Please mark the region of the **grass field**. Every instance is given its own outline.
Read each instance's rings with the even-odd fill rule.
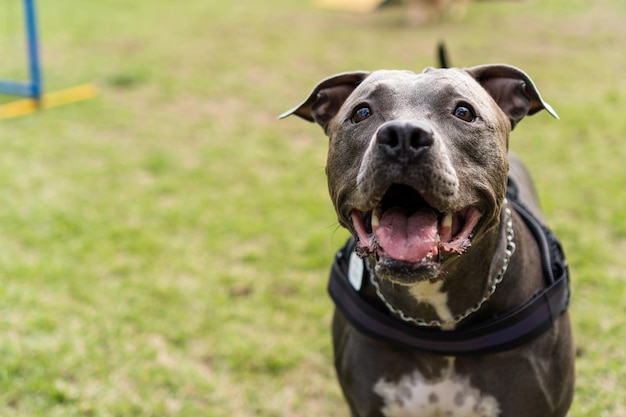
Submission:
[[[401,7],[363,16],[317,9],[310,2],[281,0],[156,2],[144,0],[88,2],[59,0],[39,3],[46,90],[52,91],[92,81],[102,90],[99,98],[0,123],[0,416],[193,416],[234,417],[343,416],[348,415],[333,374],[329,328],[332,305],[325,292],[329,263],[347,235],[338,226],[327,194],[324,173],[326,142],[319,127],[293,119],[277,122],[276,116],[301,101],[320,79],[336,72],[355,69],[402,68],[418,70],[435,62],[435,44],[442,39],[447,43],[454,66],[506,61],[527,71],[562,118],[557,122],[544,112],[523,121],[511,136],[511,147],[526,160],[536,180],[547,218],[566,248],[573,277],[574,298],[571,310],[579,352],[577,394],[571,416],[625,417],[626,355],[626,142],[626,3],[622,0],[489,1],[472,3],[466,16],[420,29],[405,26]],[[16,2],[0,1],[0,78],[20,75],[23,64],[19,27],[1,23],[22,16]]]

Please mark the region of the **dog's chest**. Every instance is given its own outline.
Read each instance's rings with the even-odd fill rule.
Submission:
[[[500,408],[498,403],[494,397],[484,393],[471,385],[469,378],[454,373],[454,364],[451,359],[450,369],[440,378],[434,381],[427,380],[417,371],[403,375],[398,381],[378,380],[374,387],[374,392],[382,398],[384,404],[381,411],[387,417],[495,417],[499,415]]]

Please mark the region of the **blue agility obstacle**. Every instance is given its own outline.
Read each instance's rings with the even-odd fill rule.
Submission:
[[[28,61],[29,81],[21,81],[0,79],[0,94],[14,95],[24,97],[24,99],[0,105],[0,119],[6,119],[30,114],[39,110],[88,99],[95,97],[98,92],[97,87],[91,83],[81,85],[60,91],[44,94],[42,83],[42,72],[40,62],[35,4],[35,0],[23,0],[24,8]]]
[[[30,81],[0,80],[0,93],[11,95],[15,95],[30,98],[40,103],[42,92],[42,82],[40,66],[38,40],[35,7],[35,0],[24,0],[24,9],[29,70]]]

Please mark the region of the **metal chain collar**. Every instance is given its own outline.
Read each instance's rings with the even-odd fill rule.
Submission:
[[[378,297],[384,303],[388,310],[404,321],[423,327],[440,327],[447,326],[458,323],[480,309],[483,305],[494,293],[498,284],[502,281],[506,272],[512,256],[515,250],[514,233],[510,207],[506,206],[504,209],[506,218],[505,220],[507,245],[505,251],[505,255],[502,267],[490,286],[481,300],[462,314],[457,315],[449,320],[425,320],[408,316],[402,311],[394,307],[384,296],[370,268],[369,262],[365,262],[368,269],[370,281],[375,288]],[[508,201],[504,200],[505,206]]]

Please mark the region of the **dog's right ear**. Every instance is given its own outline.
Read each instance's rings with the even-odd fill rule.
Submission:
[[[316,122],[322,126],[326,132],[327,124],[338,112],[340,108],[348,97],[356,88],[370,73],[365,71],[358,71],[338,74],[323,80],[317,85],[309,96],[303,103],[279,116],[279,120],[293,114],[311,122]]]

